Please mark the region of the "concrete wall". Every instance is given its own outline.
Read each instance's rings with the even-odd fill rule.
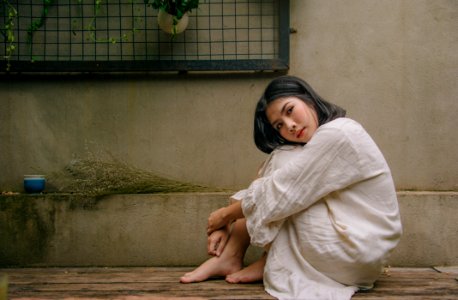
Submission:
[[[292,56],[291,73],[303,76],[326,98],[336,102],[348,109],[349,116],[361,122],[380,145],[391,167],[399,189],[431,190],[458,190],[458,140],[456,116],[458,112],[458,87],[456,83],[458,74],[458,31],[455,26],[458,15],[458,1],[397,0],[367,1],[318,1],[293,1],[291,26],[296,27],[299,33],[291,36]]]
[[[264,157],[254,146],[252,140],[252,118],[254,106],[267,83],[278,74],[158,75],[152,76],[86,77],[68,77],[0,78],[0,190],[21,190],[22,174],[47,173],[61,169],[73,158],[110,153],[114,157],[131,165],[177,179],[203,184],[232,188],[245,187],[254,176],[256,169]],[[458,49],[456,23],[458,15],[458,2],[445,0],[321,1],[297,1],[291,0],[291,26],[298,31],[291,35],[291,51],[290,74],[303,77],[325,98],[346,108],[349,116],[361,122],[378,143],[391,166],[398,189],[433,190],[458,190],[458,143],[455,118],[458,112],[458,86],[456,82],[458,66]]]
[[[187,193],[189,194],[115,195],[101,198],[81,197],[74,195],[60,195],[52,194],[37,196],[21,195],[0,197],[0,266],[149,266],[185,266],[198,265],[208,258],[206,251],[206,219],[210,212],[226,204],[230,194],[220,193]],[[458,265],[458,245],[456,219],[458,212],[458,192],[400,192],[398,196],[404,230],[404,235],[388,263],[393,266],[431,266]],[[252,262],[260,257],[263,249],[251,247],[245,261]]]

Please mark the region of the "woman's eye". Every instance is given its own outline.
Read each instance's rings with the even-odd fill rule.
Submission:
[[[280,123],[275,126],[275,127],[278,132],[281,128],[282,126],[282,124],[281,123]]]
[[[293,110],[294,106],[292,106],[287,110],[287,114],[291,114]]]

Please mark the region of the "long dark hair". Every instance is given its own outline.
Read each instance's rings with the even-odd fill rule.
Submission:
[[[299,78],[292,76],[282,76],[275,79],[268,85],[258,103],[256,107],[254,122],[254,140],[257,148],[266,153],[270,153],[276,148],[281,145],[290,144],[295,144],[286,140],[280,135],[278,131],[274,129],[268,120],[266,115],[266,111],[268,104],[277,99],[289,96],[294,96],[300,99],[310,106],[314,108],[317,113],[318,119],[318,127],[337,118],[346,116],[346,111],[342,108],[334,104],[328,102],[321,98],[306,82]]]

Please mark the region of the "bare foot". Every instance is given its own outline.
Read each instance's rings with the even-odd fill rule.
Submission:
[[[233,259],[218,257],[215,256],[209,259],[193,271],[186,274],[180,278],[180,283],[191,283],[204,281],[211,277],[218,276],[225,276],[233,273],[239,271],[242,267],[242,260],[234,258]]]
[[[229,283],[249,283],[259,281],[263,279],[264,268],[266,261],[266,257],[265,255],[257,261],[239,271],[235,273],[230,274],[226,276],[226,281]]]

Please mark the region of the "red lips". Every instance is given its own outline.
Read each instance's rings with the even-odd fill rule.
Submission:
[[[296,138],[301,138],[303,135],[305,128],[302,129],[297,133]]]

